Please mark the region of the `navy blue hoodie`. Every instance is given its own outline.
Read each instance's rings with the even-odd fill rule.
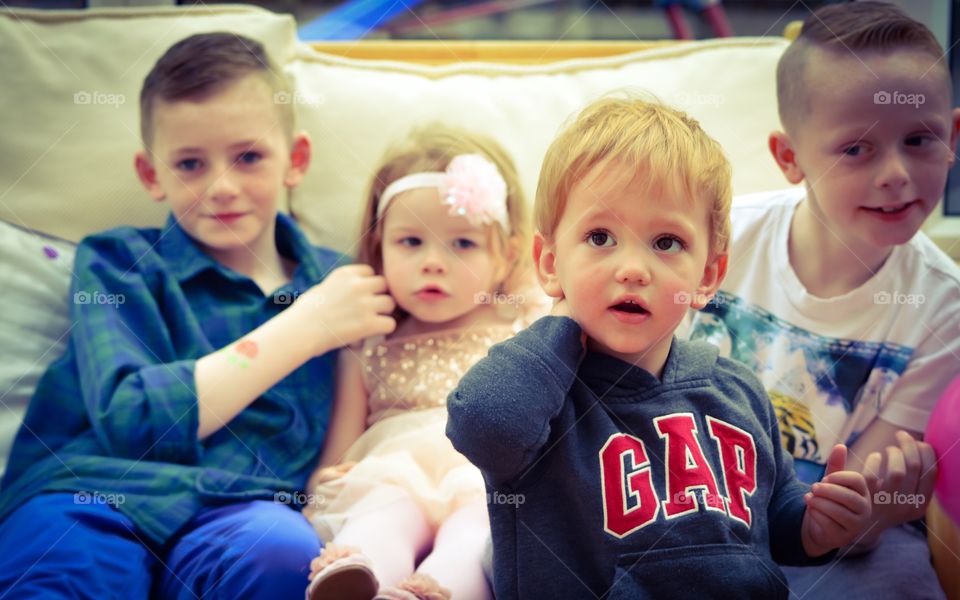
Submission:
[[[715,348],[705,343],[674,340],[660,380],[646,371],[605,354],[583,351],[577,322],[564,317],[544,317],[513,338],[499,344],[465,375],[448,399],[448,435],[454,446],[484,472],[492,527],[495,593],[498,600],[538,598],[670,598],[693,593],[706,597],[787,598],[786,579],[776,564],[809,564],[802,547],[800,533],[808,487],[795,478],[791,458],[781,450],[775,413],[758,379],[741,364],[719,357]]]

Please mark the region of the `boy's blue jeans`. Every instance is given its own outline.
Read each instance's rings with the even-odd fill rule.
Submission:
[[[0,525],[0,598],[36,598],[145,599],[149,597],[186,599],[251,598],[302,598],[308,582],[309,562],[319,554],[321,543],[306,519],[286,505],[265,501],[235,504],[204,511],[191,521],[173,546],[163,554],[146,540],[126,516],[106,504],[75,504],[73,494],[58,493],[36,496],[8,516]]]

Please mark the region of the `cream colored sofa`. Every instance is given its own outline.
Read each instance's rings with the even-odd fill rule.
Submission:
[[[512,154],[520,170],[527,198],[532,201],[538,170],[545,149],[562,124],[588,101],[612,90],[639,90],[689,111],[723,145],[733,165],[735,194],[774,189],[787,185],[766,150],[766,134],[778,127],[774,91],[775,64],[787,41],[781,37],[743,38],[691,43],[526,43],[386,42],[310,45],[298,41],[292,18],[241,5],[191,8],[60,11],[0,11],[0,112],[4,121],[0,136],[0,295],[3,305],[0,327],[0,466],[39,373],[61,352],[70,327],[67,310],[73,244],[87,234],[118,225],[159,226],[167,208],[148,199],[134,176],[133,156],[138,147],[138,92],[145,73],[168,46],[189,34],[228,29],[263,41],[275,61],[296,80],[297,92],[286,100],[295,103],[299,127],[307,130],[314,141],[314,159],[307,177],[287,205],[314,241],[350,253],[354,248],[364,188],[386,146],[420,122],[439,120],[471,127],[497,137]]]

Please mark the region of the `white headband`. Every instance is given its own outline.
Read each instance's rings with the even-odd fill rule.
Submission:
[[[425,188],[438,188],[443,203],[450,206],[450,214],[464,217],[473,224],[499,223],[508,235],[511,231],[509,217],[507,211],[507,185],[496,166],[480,154],[457,155],[450,163],[445,172],[423,172],[407,175],[392,182],[381,195],[377,211],[377,219],[382,218],[392,199],[401,193],[414,189]]]

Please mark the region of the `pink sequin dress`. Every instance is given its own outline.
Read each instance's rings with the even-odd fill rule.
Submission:
[[[491,346],[512,336],[516,331],[510,324],[399,337],[364,346],[360,355],[368,397],[368,428],[347,452],[343,461],[357,461],[357,465],[341,478],[320,485],[313,492],[322,500],[318,513],[313,519],[314,526],[325,541],[331,540],[349,517],[361,511],[375,510],[405,496],[416,501],[435,528],[455,510],[471,502],[485,501],[485,486],[480,472],[453,448],[445,433],[447,417],[446,398],[469,368],[486,355]]]

